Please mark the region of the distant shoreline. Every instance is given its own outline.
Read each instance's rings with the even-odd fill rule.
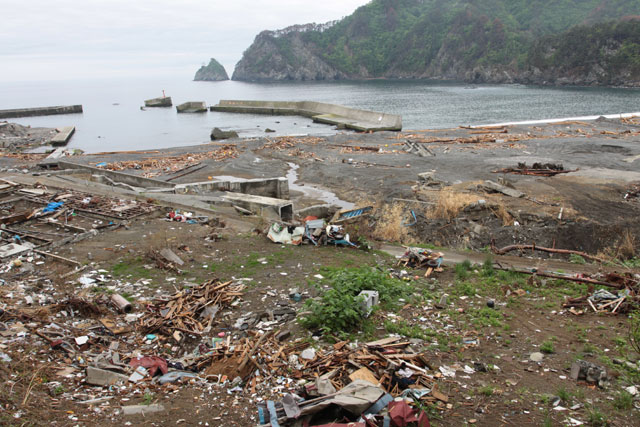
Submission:
[[[568,121],[591,121],[596,120],[602,117],[606,119],[619,119],[640,116],[640,112],[633,113],[626,113],[602,115],[597,115],[573,117],[559,118],[549,119],[533,120],[510,122],[495,123],[480,125],[471,125],[472,128],[490,127],[513,126],[522,125],[545,124],[561,123]]]

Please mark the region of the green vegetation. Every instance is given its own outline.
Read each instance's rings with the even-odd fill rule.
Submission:
[[[471,266],[472,268],[470,261],[466,260],[462,263],[456,264],[455,266],[455,270],[456,278],[460,280],[463,280],[468,278],[470,274]]]
[[[386,77],[436,75],[462,75],[477,68],[524,70],[531,66],[571,68],[575,63],[587,70],[596,60],[606,58],[610,73],[628,67],[633,70],[640,65],[640,45],[637,22],[610,22],[628,15],[640,15],[640,3],[634,0],[583,0],[579,2],[568,0],[553,1],[495,0],[373,0],[329,28],[283,33],[264,32],[259,35],[277,48],[277,54],[270,50],[262,55],[255,55],[250,48],[244,58],[248,63],[249,68],[257,72],[271,68],[298,67],[300,61],[293,48],[295,38],[300,40],[308,50],[345,75],[353,77]],[[471,80],[483,78],[479,73],[466,77]],[[615,48],[605,52],[610,45]]]
[[[570,254],[569,259],[570,262],[572,263],[579,264],[583,265],[586,264],[586,260],[581,256],[576,254]]]
[[[609,425],[609,421],[606,415],[601,412],[598,408],[594,407],[588,407],[587,410],[587,417],[589,425],[596,427],[605,427]]]
[[[155,397],[153,393],[147,392],[143,395],[143,399],[142,404],[145,405],[149,405],[153,402],[154,398]]]
[[[619,410],[631,410],[633,407],[633,396],[629,393],[625,391],[621,391],[615,398],[613,404],[614,407]]]
[[[139,256],[134,258],[124,259],[120,261],[112,267],[112,273],[114,277],[120,278],[127,277],[131,277],[135,279],[143,278],[148,279],[152,277],[151,271],[144,267],[145,261],[142,257]]]
[[[630,315],[629,332],[629,336],[628,338],[629,344],[633,350],[640,354],[640,313],[636,311]]]
[[[562,402],[566,403],[570,402],[571,398],[571,393],[564,388],[564,387],[560,387],[557,391],[556,395],[560,398]]]
[[[495,390],[494,391],[494,387],[488,385],[478,389],[478,393],[485,396],[489,397],[493,395]]]
[[[384,271],[368,267],[360,268],[328,268],[322,270],[323,280],[314,284],[320,294],[320,298],[307,300],[304,307],[309,313],[300,319],[302,326],[311,329],[320,329],[327,334],[335,334],[342,336],[362,326],[365,320],[364,314],[361,309],[362,299],[357,296],[362,290],[369,290],[378,291],[381,305],[387,309],[392,309],[398,299],[410,296],[413,291],[412,287],[401,280],[393,279]],[[329,288],[325,288],[328,284]]]
[[[197,72],[193,80],[228,80],[228,76],[223,66],[215,59],[211,57],[209,64],[205,66],[203,65]]]
[[[575,27],[565,33],[544,37],[532,45],[528,55],[528,64],[536,67],[542,71],[553,70],[562,73],[577,73],[586,75],[596,66],[602,68],[604,83],[615,84],[615,77],[627,72],[635,79],[640,78],[640,26],[637,20],[617,21],[601,23],[594,25],[583,25]],[[577,260],[582,257],[571,255],[571,261]]]
[[[547,354],[551,354],[555,352],[554,349],[554,341],[555,341],[554,337],[549,338],[551,339],[546,340],[541,344],[540,349],[541,352]]]

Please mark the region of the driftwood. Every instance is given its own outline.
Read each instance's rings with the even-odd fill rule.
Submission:
[[[560,280],[564,280],[582,283],[605,286],[617,289],[622,289],[626,287],[621,284],[605,282],[594,279],[581,277],[566,276],[538,271],[535,271],[516,269],[498,266],[494,266],[495,269],[506,271],[511,271],[517,273],[525,274],[534,275],[541,277],[551,278]]]
[[[491,248],[493,253],[499,255],[503,255],[509,252],[516,250],[530,250],[534,251],[536,250],[544,252],[552,253],[565,254],[575,254],[587,259],[590,259],[601,262],[607,262],[607,260],[594,256],[588,254],[584,252],[572,250],[562,249],[549,248],[538,246],[534,244],[530,245],[511,245],[500,248],[495,247],[495,243],[496,242],[492,241]]]

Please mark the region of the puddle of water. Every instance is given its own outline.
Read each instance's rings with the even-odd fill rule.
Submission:
[[[340,199],[332,192],[309,184],[301,185],[296,184],[298,177],[297,169],[300,167],[293,163],[288,163],[290,169],[286,176],[290,190],[302,192],[306,196],[313,199],[320,200],[326,203],[338,206],[342,209],[351,209],[355,208],[355,204]]]

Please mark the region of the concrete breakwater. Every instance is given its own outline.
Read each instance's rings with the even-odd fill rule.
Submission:
[[[364,132],[369,131],[400,131],[402,127],[402,116],[352,108],[339,105],[309,101],[255,101],[233,100],[221,100],[217,105],[209,107],[211,111],[259,114],[282,115],[299,115],[312,118],[316,122],[326,123]]]
[[[0,110],[0,118],[10,118],[25,117],[49,115],[68,114],[83,113],[83,109],[82,105],[73,105],[69,106],[56,106],[44,107],[30,108],[12,109]]]

